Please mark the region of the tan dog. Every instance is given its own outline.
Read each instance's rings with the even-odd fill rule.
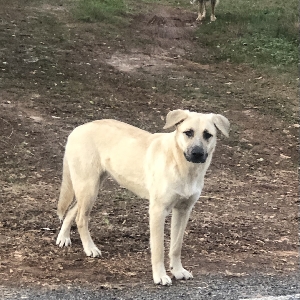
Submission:
[[[76,218],[76,222],[86,256],[96,257],[102,254],[93,242],[88,229],[88,219],[100,186],[108,175],[115,179],[121,186],[125,187],[137,195],[150,200],[149,208],[150,222],[150,239],[153,279],[156,284],[171,285],[171,278],[167,275],[164,263],[164,225],[166,216],[172,211],[171,237],[170,252],[169,252],[171,272],[176,279],[191,279],[193,275],[183,268],[181,261],[181,251],[184,233],[191,210],[201,193],[204,183],[204,176],[210,164],[216,144],[217,128],[228,137],[230,123],[224,116],[217,114],[203,114],[182,110],[175,110],[168,113],[166,120],[165,129],[176,126],[176,131],[169,133],[157,133],[153,134],[127,124],[114,120],[101,120],[88,123],[78,127],[69,135],[66,146],[63,167],[63,177],[60,196],[58,204],[58,215],[61,220],[65,217],[56,243],[61,247],[71,245],[70,230],[72,221]],[[74,195],[76,199],[74,206],[68,210],[74,199]]]
[[[200,21],[204,19],[206,15],[206,2],[210,1],[209,0],[191,0],[191,4],[193,4],[197,1],[198,3],[198,16],[196,20],[196,21]],[[216,20],[215,13],[215,7],[218,5],[219,1],[220,0],[210,0],[211,4],[211,15],[210,19],[211,21],[215,21]]]

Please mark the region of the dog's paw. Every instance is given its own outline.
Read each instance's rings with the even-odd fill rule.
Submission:
[[[154,283],[156,284],[167,285],[167,286],[172,285],[172,281],[170,277],[169,276],[165,274],[166,275],[158,276],[153,276]]]
[[[94,245],[92,245],[88,247],[84,247],[84,252],[85,252],[87,256],[95,258],[96,257],[102,256],[102,254],[100,250]]]
[[[197,21],[201,21],[205,18],[205,14],[200,15],[202,14],[198,14],[198,16],[196,20]]]
[[[56,245],[60,246],[58,247],[71,246],[71,240],[69,235],[65,235],[59,234],[56,241]]]
[[[216,21],[216,17],[213,15],[212,14],[210,18],[211,22],[212,22]]]
[[[174,269],[172,269],[171,272],[176,279],[179,280],[183,280],[181,279],[186,280],[191,279],[193,278],[192,274],[183,268],[182,268],[178,270]]]

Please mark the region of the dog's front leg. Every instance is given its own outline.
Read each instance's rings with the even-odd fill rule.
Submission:
[[[166,274],[166,270],[164,264],[164,229],[165,219],[168,213],[164,206],[159,204],[150,204],[149,210],[150,222],[150,236],[151,258],[153,276],[154,284],[171,285],[172,283],[170,277]]]
[[[193,278],[192,274],[183,268],[181,261],[181,252],[184,232],[190,215],[190,213],[194,204],[194,200],[188,200],[188,203],[181,203],[173,208],[172,212],[171,229],[171,240],[169,256],[170,258],[170,268],[172,273],[176,279],[188,279]]]

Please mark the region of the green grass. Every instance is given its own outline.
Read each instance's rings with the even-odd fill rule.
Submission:
[[[290,71],[297,72],[298,56],[298,32],[299,28],[298,11],[298,0],[280,1],[282,0],[221,0],[219,5],[216,11],[217,21],[212,23],[206,22],[200,26],[197,32],[198,38],[201,44],[210,47],[214,54],[216,59],[223,60],[228,60],[239,63],[245,62],[257,67],[264,67],[274,69],[281,71]]]
[[[83,21],[88,22],[107,22],[109,23],[122,22],[123,20],[122,16],[124,16],[127,10],[127,6],[125,0],[79,0],[75,8],[74,13],[76,18]]]
[[[148,3],[155,3],[164,5],[185,7],[192,7],[190,3],[190,0],[142,0],[143,2]]]

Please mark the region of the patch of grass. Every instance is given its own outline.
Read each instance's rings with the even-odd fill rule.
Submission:
[[[186,7],[191,7],[190,0],[142,0],[143,2],[148,3],[156,3],[166,5],[175,6]]]
[[[298,32],[299,28],[298,9],[298,0],[283,1],[279,0],[222,0],[216,10],[217,21],[212,23],[205,22],[199,29],[197,33],[200,42],[205,45],[210,47],[213,51],[216,59],[223,60],[229,60],[239,63],[244,62],[249,63],[256,67],[262,66],[283,71],[290,71],[297,72],[298,54]]]
[[[80,20],[88,22],[104,22],[106,21],[110,23],[114,23],[118,22],[122,20],[122,16],[126,13],[127,9],[126,1],[122,0],[79,0],[74,11],[75,17]]]
[[[155,3],[165,5],[180,7],[191,7],[189,0],[140,0],[138,3],[134,0],[78,0],[76,6],[74,10],[74,14],[77,19],[87,22],[101,22],[106,21],[107,23],[126,22],[124,16],[128,13],[138,13],[147,8],[140,3],[148,4]]]

